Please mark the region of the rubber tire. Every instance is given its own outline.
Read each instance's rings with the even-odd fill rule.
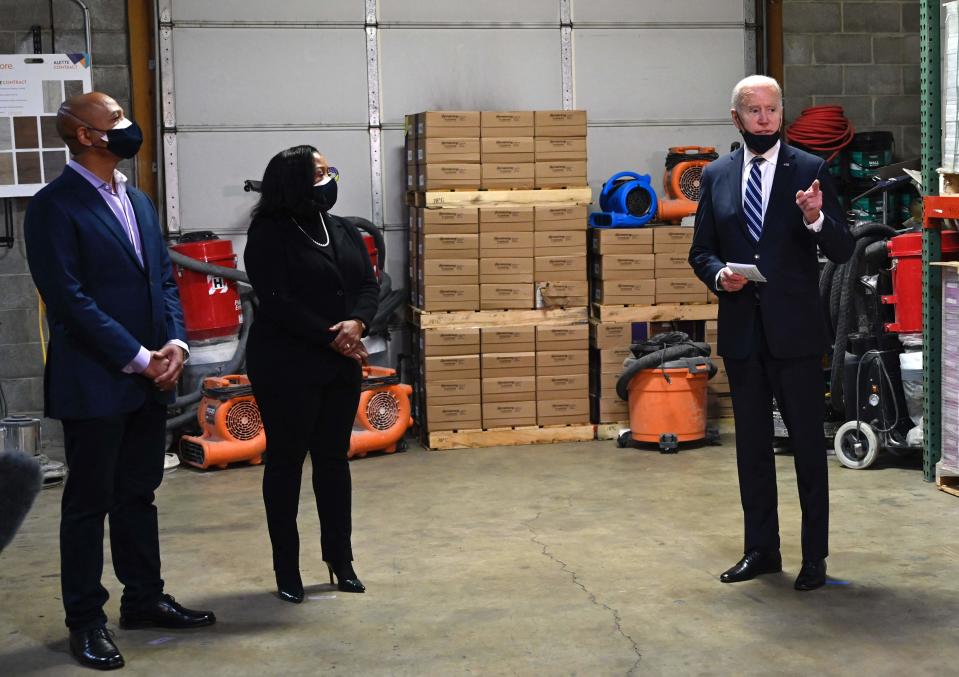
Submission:
[[[625,430],[618,435],[616,439],[616,445],[618,449],[627,448],[630,444],[632,440],[631,431],[629,430]]]
[[[865,469],[872,465],[878,456],[879,450],[879,442],[877,434],[868,423],[860,422],[859,427],[863,442],[867,447],[862,460],[850,455],[850,450],[845,449],[844,442],[850,446],[856,439],[857,421],[847,421],[837,430],[834,440],[834,448],[837,458],[842,465],[851,469]]]

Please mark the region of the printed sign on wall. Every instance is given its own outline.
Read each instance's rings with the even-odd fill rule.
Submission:
[[[62,102],[70,96],[91,91],[91,78],[88,55],[84,54],[15,54],[0,56],[0,198],[26,196],[31,196],[61,173],[69,157],[68,151],[56,130],[56,114]]]

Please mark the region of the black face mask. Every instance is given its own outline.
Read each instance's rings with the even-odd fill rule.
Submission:
[[[740,132],[747,147],[756,154],[762,155],[773,147],[780,139],[780,135],[779,131],[772,134],[759,135],[751,133],[742,128]]]
[[[325,183],[313,185],[312,196],[314,204],[319,211],[326,212],[333,208],[337,198],[337,181],[333,180],[329,180]]]
[[[143,136],[142,131],[136,122],[129,120],[130,124],[121,128],[113,128],[109,130],[96,130],[106,135],[107,143],[107,150],[117,156],[124,159],[129,159],[135,156],[139,151],[143,141]]]

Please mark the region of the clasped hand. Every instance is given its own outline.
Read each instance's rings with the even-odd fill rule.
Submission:
[[[168,344],[159,350],[151,353],[150,361],[146,369],[142,372],[143,376],[152,380],[160,391],[169,391],[175,388],[184,364],[184,357],[182,349],[174,344]]]
[[[330,331],[337,332],[329,347],[341,354],[356,360],[364,365],[368,357],[368,353],[361,339],[363,329],[361,323],[355,320],[345,320],[330,327]]]

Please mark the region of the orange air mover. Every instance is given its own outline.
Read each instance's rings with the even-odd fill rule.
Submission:
[[[683,146],[681,147],[670,147],[666,159],[666,166],[663,183],[666,197],[659,201],[657,215],[659,222],[678,223],[685,217],[695,214],[700,195],[702,170],[705,166],[718,157],[714,147]]]
[[[182,436],[180,443],[180,456],[186,463],[204,469],[214,466],[225,469],[230,462],[248,461],[252,464],[259,464],[266,449],[266,438],[259,410],[253,395],[248,377],[244,375],[228,375],[221,377],[211,377],[204,379],[202,387],[203,397],[200,401],[197,414],[199,424],[203,432],[201,436]]]
[[[363,369],[363,382],[360,400],[351,438],[348,458],[363,457],[371,451],[383,451],[392,454],[402,443],[402,439],[406,431],[413,423],[411,415],[410,397],[412,393],[411,386],[401,383],[394,369],[366,365]]]

